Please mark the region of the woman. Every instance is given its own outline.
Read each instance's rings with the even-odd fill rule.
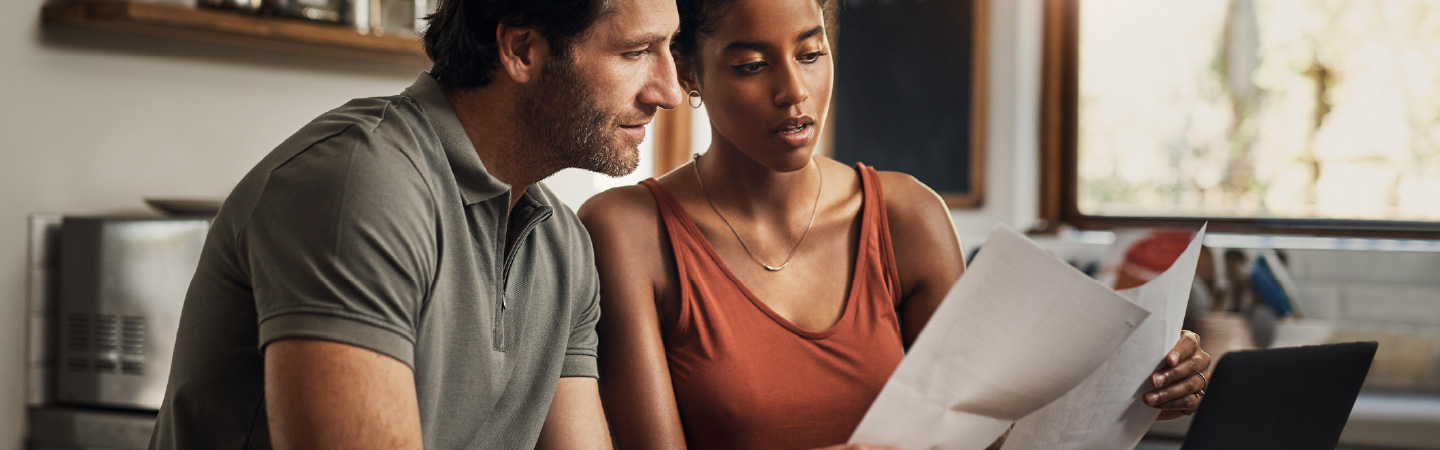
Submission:
[[[826,21],[833,17],[829,0],[679,0],[681,29],[673,46],[681,83],[693,102],[708,105],[713,144],[704,155],[662,177],[599,194],[579,210],[594,242],[602,289],[600,369],[602,397],[616,444],[624,448],[809,448],[845,442],[946,293],[964,270],[963,256],[946,206],[934,192],[908,175],[839,163],[814,151],[829,104],[833,80]],[[1171,417],[1193,410],[1199,385],[1194,371],[1209,366],[1209,357],[1189,338],[1175,348],[1156,402]]]

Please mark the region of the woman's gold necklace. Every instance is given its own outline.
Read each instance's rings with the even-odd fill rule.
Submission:
[[[698,164],[701,154],[695,154],[693,160],[694,172],[710,207],[719,216],[735,237],[750,258],[755,262],[770,271],[779,271],[786,268],[813,226],[818,208],[818,202],[823,191],[823,170],[819,170],[818,163],[811,161],[816,165],[819,176],[819,181],[810,220],[805,230],[790,251],[783,263],[778,266],[772,266],[762,261],[754,254],[729,221],[719,210],[709,193],[700,174]]]

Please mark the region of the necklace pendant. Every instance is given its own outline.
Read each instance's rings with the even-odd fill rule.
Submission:
[[[762,266],[768,271],[777,272],[787,267],[791,261],[799,247],[813,227],[818,209],[819,200],[823,191],[823,172],[812,158],[811,164],[815,165],[819,180],[812,210],[811,218],[804,231],[791,249],[784,263],[779,266],[773,266],[766,264],[757,257],[749,248],[732,225],[718,209],[705,186],[703,178],[700,173],[699,167],[700,154],[696,154],[693,159],[692,168],[696,178],[712,210],[723,222],[735,237],[752,261]]]

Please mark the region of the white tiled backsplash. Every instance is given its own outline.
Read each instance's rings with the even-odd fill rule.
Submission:
[[[46,337],[50,332],[50,324],[59,307],[53,304],[57,292],[58,258],[58,236],[61,216],[53,214],[35,214],[30,217],[28,242],[27,295],[29,318],[26,338],[27,346],[26,404],[30,406],[44,405],[50,398],[51,380],[55,363],[54,351]]]
[[[1289,264],[1292,275],[1299,279],[1319,281],[1353,281],[1421,285],[1440,290],[1440,252],[1337,250],[1288,250],[1291,258]],[[1440,320],[1440,313],[1434,317]]]
[[[1440,253],[1343,250],[1289,250],[1289,270],[1303,294],[1300,300],[1314,318],[1380,322],[1440,327]]]

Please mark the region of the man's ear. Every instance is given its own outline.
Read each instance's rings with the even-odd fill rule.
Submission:
[[[500,63],[505,72],[517,83],[526,83],[538,77],[544,61],[548,59],[550,51],[548,41],[537,30],[530,28],[513,27],[502,23],[496,27],[497,50]]]

